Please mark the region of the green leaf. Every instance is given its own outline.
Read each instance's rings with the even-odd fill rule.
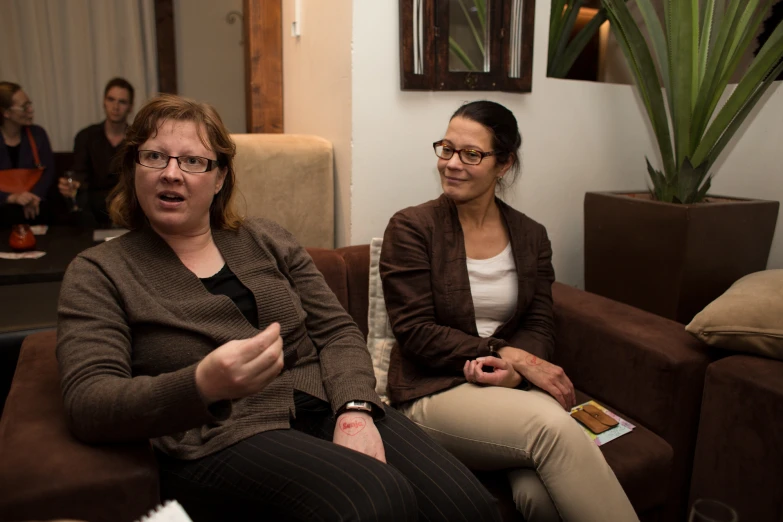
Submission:
[[[699,65],[697,81],[697,87],[700,88],[703,80],[710,49],[710,43],[712,36],[715,8],[715,0],[707,0],[703,3],[702,16],[701,38],[699,46]]]
[[[620,0],[603,0],[612,28],[627,59],[644,103],[660,149],[665,173],[667,178],[675,174],[675,165],[667,116],[658,77],[652,57],[644,39],[630,12],[624,2]]]
[[[579,13],[579,11],[584,3],[584,0],[576,0],[569,5],[564,16],[565,20],[562,29],[562,33],[555,54],[555,62],[559,62],[564,52],[571,35]]]
[[[707,59],[705,74],[697,98],[693,113],[691,128],[692,143],[698,143],[708,123],[714,109],[725,89],[725,85],[719,88],[718,81],[722,66],[730,57],[730,47],[727,42],[732,39],[738,22],[737,12],[739,5],[738,0],[731,0],[721,20],[720,27],[711,52]]]
[[[469,12],[465,6],[463,0],[457,0],[466,19],[473,34],[475,41],[478,46],[480,50],[482,55],[485,55],[484,44],[484,35],[479,35],[479,34],[473,22]]]
[[[576,60],[607,18],[605,10],[601,9],[596,14],[574,37],[567,46],[564,52],[556,56],[551,71],[547,76],[559,78],[564,78],[568,73]]]
[[[486,31],[486,5],[485,0],[474,0],[474,5],[477,10],[477,15],[483,35]]]
[[[563,15],[565,6],[565,0],[552,0],[552,6],[550,16],[550,30],[549,35],[548,64],[551,65],[553,61],[558,44],[562,36]]]
[[[672,127],[675,145],[676,165],[678,169],[682,166],[685,157],[690,155],[691,127],[692,108],[695,97],[692,92],[695,68],[694,63],[694,54],[695,50],[693,33],[694,21],[698,9],[694,10],[694,2],[687,0],[675,0],[670,6],[671,23],[669,36],[670,48],[670,60],[669,64],[672,95]]]
[[[665,176],[653,168],[649,161],[649,159],[645,157],[648,172],[653,186],[652,192],[654,200],[671,202],[671,199],[666,192],[667,182]]]
[[[684,204],[693,203],[699,191],[699,188],[706,176],[706,164],[695,167],[692,165],[690,159],[686,157],[678,174],[677,187],[677,199]]]
[[[759,10],[755,18],[752,23],[743,22],[744,16],[741,17],[736,29],[738,33],[742,30],[741,40],[736,46],[729,46],[730,54],[723,69],[723,73],[718,80],[714,82],[714,87],[715,93],[706,109],[706,113],[709,117],[713,114],[728,84],[738,67],[744,55],[745,51],[755,39],[755,37],[766,13],[766,10]],[[698,137],[699,141],[702,138],[705,128],[701,128]],[[704,120],[704,126],[708,125],[708,120]]]
[[[779,63],[783,55],[783,23],[780,23],[773,32],[752,63],[731,96],[710,125],[693,156],[694,163],[698,164],[708,159],[711,153],[734,120],[742,114],[751,112],[742,110],[751,101],[755,104],[760,96],[756,96],[757,90],[766,88],[776,78],[770,74],[779,68]],[[737,125],[732,129],[736,131]]]
[[[669,59],[667,49],[666,38],[659,18],[650,0],[636,0],[641,13],[646,27],[652,41],[654,53],[658,66],[658,70],[661,76],[663,86],[667,94],[669,109],[672,110],[671,88],[669,74]]]
[[[450,51],[454,53],[458,58],[465,66],[465,67],[471,71],[476,71],[478,70],[456,40],[455,40],[450,35],[449,40]]]

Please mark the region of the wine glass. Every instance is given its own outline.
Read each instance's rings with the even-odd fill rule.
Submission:
[[[697,499],[692,506],[688,522],[738,522],[739,518],[735,510],[729,506],[719,501],[711,499]]]
[[[69,187],[70,191],[69,190],[70,196],[67,198],[70,204],[68,208],[69,212],[77,212],[81,210],[77,203],[77,197],[78,189],[74,185],[74,181],[73,176],[74,172],[70,171],[65,173]]]

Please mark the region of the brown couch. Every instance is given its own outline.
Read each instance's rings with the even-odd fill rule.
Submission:
[[[563,366],[578,389],[617,411],[638,426],[633,432],[601,448],[643,521],[672,521],[684,519],[704,376],[709,361],[698,341],[689,336],[678,323],[557,283],[554,288],[558,342],[555,362]],[[131,522],[159,501],[156,465],[148,444],[89,446],[75,440],[65,426],[55,356],[55,333],[46,331],[26,338],[0,427],[0,520],[67,517],[99,522]],[[369,246],[365,245],[336,249],[309,249],[315,262],[347,311],[352,315],[363,332],[367,333]],[[502,473],[488,473],[479,475],[500,498],[507,520],[518,520]]]
[[[712,363],[707,369],[691,485],[691,503],[699,498],[713,498],[732,506],[738,513],[740,521],[783,521],[783,474],[780,469],[783,462],[783,361],[748,355],[733,355]]]

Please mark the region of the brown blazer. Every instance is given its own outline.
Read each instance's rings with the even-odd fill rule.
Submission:
[[[513,316],[489,338],[478,337],[467,269],[464,238],[455,203],[443,194],[438,199],[397,212],[391,219],[385,232],[379,266],[387,310],[397,343],[391,354],[388,377],[389,395],[392,402],[399,403],[432,394],[466,382],[462,370],[466,360],[488,355],[502,346],[513,346],[550,360],[554,347],[554,331],[551,287],[554,280],[551,245],[544,227],[496,198],[508,230],[518,278],[518,304]]]

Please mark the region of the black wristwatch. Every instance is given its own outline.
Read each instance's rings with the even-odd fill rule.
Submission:
[[[373,413],[373,404],[368,401],[350,401],[337,410],[336,415],[338,417],[342,414],[351,411],[362,412],[370,414],[372,417]]]

